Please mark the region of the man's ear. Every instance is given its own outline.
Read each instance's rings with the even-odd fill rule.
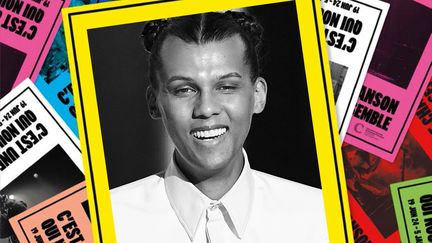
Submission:
[[[146,96],[148,107],[149,114],[151,118],[156,120],[161,118],[161,114],[157,104],[156,92],[152,86],[150,84],[147,88],[146,92]]]
[[[264,78],[260,77],[258,77],[255,82],[254,87],[254,113],[256,114],[261,113],[264,109],[266,103],[267,91],[267,84]]]

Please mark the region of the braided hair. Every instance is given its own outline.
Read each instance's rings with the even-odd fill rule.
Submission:
[[[218,12],[213,12],[166,19],[161,19],[147,22],[142,32],[141,37],[145,50],[150,53],[149,63],[150,71],[149,75],[151,85],[155,88],[159,87],[156,78],[156,70],[161,66],[160,51],[163,41],[170,35],[178,37],[187,43],[204,44],[214,41],[220,41],[239,34],[245,45],[245,56],[244,54],[245,63],[250,65],[252,83],[258,77],[260,72],[258,54],[262,36],[263,30],[262,26],[251,16],[243,12],[226,11],[222,13]]]

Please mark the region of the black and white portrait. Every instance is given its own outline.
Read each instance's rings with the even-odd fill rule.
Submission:
[[[325,216],[306,79],[295,2],[287,2],[233,10],[205,13],[89,30],[88,33],[109,184],[117,242],[328,242]]]

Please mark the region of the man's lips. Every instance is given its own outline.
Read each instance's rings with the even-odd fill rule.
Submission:
[[[228,131],[228,126],[218,125],[217,126],[213,126],[209,127],[208,126],[204,127],[200,127],[192,129],[190,133],[192,136],[198,139],[204,140],[209,139],[213,139],[219,137],[223,135]]]

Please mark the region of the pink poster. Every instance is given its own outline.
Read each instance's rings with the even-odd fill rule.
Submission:
[[[413,135],[419,142],[422,147],[430,159],[432,160],[432,78],[428,81],[428,85],[424,94],[417,109],[416,114],[411,124],[410,131]]]
[[[417,2],[423,4],[428,7],[432,9],[432,1],[428,0],[414,0]]]
[[[354,110],[345,141],[359,148],[392,162],[397,154],[424,92],[432,73],[431,67],[432,55],[432,10],[425,5],[409,0],[385,0],[390,3],[389,12],[373,58]]]
[[[0,67],[1,71],[0,78],[1,87],[0,92],[0,98],[7,94],[10,90],[28,77],[34,82],[40,70],[54,38],[61,23],[61,8],[69,6],[70,0],[0,0]]]

